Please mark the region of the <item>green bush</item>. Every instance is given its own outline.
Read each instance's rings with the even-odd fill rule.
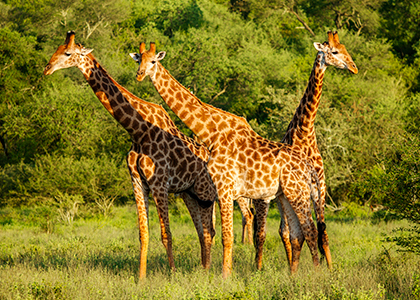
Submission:
[[[377,162],[392,157],[396,152],[391,142],[398,144],[404,142],[404,130],[415,135],[418,130],[418,87],[419,46],[416,42],[417,7],[409,0],[391,10],[392,1],[358,3],[347,1],[342,3],[303,1],[288,2],[259,1],[179,0],[170,3],[164,0],[149,1],[41,1],[33,2],[7,1],[1,5],[0,53],[1,57],[0,74],[0,172],[3,178],[1,193],[21,202],[30,199],[25,188],[16,188],[18,181],[28,181],[23,174],[12,180],[9,175],[24,165],[32,167],[44,156],[100,161],[103,155],[122,161],[130,145],[129,137],[100,104],[78,70],[74,67],[44,78],[41,72],[57,46],[63,43],[67,30],[76,30],[76,41],[94,49],[94,55],[116,80],[143,99],[166,106],[150,82],[139,83],[135,79],[136,66],[127,54],[137,50],[140,42],[156,42],[157,50],[168,52],[162,64],[184,85],[205,102],[246,118],[257,132],[272,140],[280,141],[305,89],[316,53],[312,43],[326,41],[326,31],[338,29],[341,41],[352,56],[359,69],[358,75],[329,67],[325,75],[323,92],[315,126],[320,150],[324,160],[329,199],[339,204],[349,200],[364,203],[369,201],[369,193],[352,192],[363,185],[366,175],[377,171]],[[179,129],[189,133],[181,121],[170,111]],[[314,36],[304,29],[301,20],[313,29]],[[412,13],[408,19],[403,16],[407,11]],[[319,11],[328,11],[321,19]],[[111,201],[113,194],[102,198]],[[15,201],[2,198],[2,203]],[[397,28],[391,24],[398,21]]]
[[[388,237],[387,240],[395,242],[405,250],[420,254],[420,182],[420,140],[419,136],[411,135],[407,133],[404,140],[401,144],[394,144],[395,150],[395,154],[385,159],[378,162],[377,166],[368,173],[364,181],[355,186],[355,192],[364,198],[368,198],[373,203],[379,203],[389,210],[394,217],[409,220],[413,225],[396,230],[396,236]]]
[[[123,203],[132,199],[133,195],[129,173],[124,159],[116,159],[106,155],[102,155],[96,158],[92,158],[82,157],[77,159],[70,156],[52,155],[44,155],[36,159],[33,164],[23,163],[7,166],[1,170],[0,179],[4,184],[0,186],[0,205],[10,205],[14,206],[29,203],[49,203],[58,196],[65,194],[75,197],[80,197],[87,203],[94,203],[103,197],[116,198],[118,203]]]

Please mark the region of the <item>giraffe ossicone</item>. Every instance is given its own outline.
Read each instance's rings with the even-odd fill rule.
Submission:
[[[147,102],[135,96],[115,81],[98,62],[92,54],[92,50],[74,42],[75,36],[74,32],[68,32],[65,43],[59,46],[56,52],[52,56],[44,71],[44,75],[52,75],[56,70],[72,67],[76,67],[81,71],[99,100],[112,116],[124,127],[131,137],[132,143],[131,148],[127,156],[127,163],[130,173],[137,207],[140,245],[140,258],[139,277],[143,279],[146,275],[147,254],[149,241],[148,216],[148,199],[150,191],[157,206],[160,223],[162,243],[165,247],[171,269],[175,269],[175,265],[172,250],[172,236],[169,225],[168,206],[168,193],[180,193],[190,213],[200,240],[202,265],[206,270],[210,268],[211,249],[212,239],[215,233],[212,222],[212,213],[214,202],[217,197],[217,192],[207,169],[207,163],[209,159],[209,153],[207,149],[182,133],[175,125],[167,113],[161,106]]]
[[[284,216],[289,222],[291,246],[293,252],[291,270],[296,270],[302,244],[305,239],[311,251],[314,265],[319,265],[319,259],[316,245],[317,231],[311,213],[311,199],[319,203],[317,198],[319,188],[316,184],[318,181],[311,162],[306,156],[297,151],[296,147],[270,141],[259,136],[249,125],[245,119],[204,103],[172,77],[156,58],[154,43],[147,52],[143,42],[140,46],[140,59],[136,59],[140,64],[137,74],[137,80],[142,81],[146,76],[150,76],[155,87],[163,99],[175,113],[211,151],[211,158],[208,164],[208,169],[213,181],[217,188],[221,213],[223,252],[223,277],[230,276],[232,269],[233,222],[233,201],[241,197],[253,199],[256,215],[254,220],[256,229],[254,244],[256,248],[256,265],[259,270],[262,265],[262,255],[265,238],[266,219],[270,200],[280,196]]]
[[[342,69],[348,69],[352,74],[357,74],[358,70],[355,63],[343,44],[340,43],[338,33],[336,32],[328,31],[328,41],[321,43],[314,43],[314,47],[318,51],[313,66],[305,92],[295,113],[281,142],[291,145],[297,145],[300,152],[308,157],[313,163],[319,179],[321,191],[317,208],[318,246],[321,253],[326,258],[328,266],[332,268],[332,261],[328,236],[326,230],[324,211],[326,192],[325,176],[324,172],[323,161],[317,143],[314,124],[317,111],[319,106],[323,83],[324,76],[327,66],[333,66]],[[288,236],[288,227],[287,220],[282,220],[280,228],[280,235],[284,244],[287,252],[290,247],[290,242]],[[292,253],[288,253],[288,257],[291,257]]]
[[[252,229],[253,221],[254,217],[250,207],[251,205],[251,200],[241,197],[237,199],[242,215],[242,243],[252,243],[253,238]],[[165,51],[161,51],[151,59],[152,64],[149,70],[139,70],[138,75],[138,80],[143,80],[148,75],[154,81],[158,66],[157,62],[161,60],[165,57],[166,53]],[[136,53],[131,53],[129,54],[135,62],[141,64],[142,55],[147,55],[148,52],[155,53],[156,48],[153,42],[150,45],[150,50],[148,51],[146,50],[145,43],[140,43],[140,54]]]

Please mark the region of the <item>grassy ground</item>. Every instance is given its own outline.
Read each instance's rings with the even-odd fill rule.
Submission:
[[[151,238],[149,249],[147,279],[139,282],[137,278],[138,273],[139,243],[134,204],[121,207],[115,207],[108,218],[100,217],[78,218],[71,224],[50,217],[42,208],[22,209],[4,209],[0,211],[0,299],[420,299],[420,257],[411,254],[398,252],[391,244],[381,241],[395,228],[405,224],[398,222],[373,222],[368,213],[358,208],[350,207],[339,215],[328,215],[327,226],[335,268],[330,272],[324,265],[316,271],[313,267],[307,246],[303,252],[298,274],[290,277],[283,247],[278,234],[279,216],[275,208],[270,209],[269,219],[262,271],[256,271],[253,265],[254,246],[240,244],[241,221],[239,212],[235,211],[234,273],[227,281],[221,278],[222,247],[219,221],[217,225],[217,233],[212,252],[212,269],[207,273],[200,268],[198,239],[185,207],[177,205],[171,208],[171,228],[174,239],[174,251],[177,269],[174,274],[169,269],[164,249],[160,241],[160,232],[155,207],[150,208],[150,226]]]

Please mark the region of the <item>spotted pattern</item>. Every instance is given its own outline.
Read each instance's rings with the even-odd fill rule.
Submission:
[[[319,180],[321,191],[319,202],[315,202],[315,207],[319,233],[318,240],[318,246],[320,251],[326,258],[328,266],[332,268],[332,261],[329,246],[329,240],[327,235],[324,214],[324,210],[326,190],[325,177],[322,157],[318,149],[314,125],[322,91],[323,81],[324,76],[327,66],[333,66],[344,69],[348,69],[353,73],[357,73],[358,71],[356,66],[346,49],[339,41],[337,32],[332,33],[331,30],[328,34],[328,42],[318,46],[318,51],[309,80],[306,90],[281,142],[294,145],[312,161]],[[288,233],[288,221],[282,218],[280,234],[284,243],[292,272],[296,270],[298,261],[292,259],[291,247],[290,242],[296,238]],[[280,210],[282,205],[278,205]],[[297,251],[300,253],[300,247]]]
[[[130,173],[138,211],[138,217],[140,241],[140,278],[144,278],[146,274],[147,250],[149,241],[148,222],[148,199],[150,191],[157,206],[160,221],[162,242],[166,249],[171,268],[175,270],[175,265],[172,250],[172,237],[169,225],[168,208],[168,193],[180,193],[191,215],[200,240],[202,264],[207,270],[210,266],[210,255],[212,240],[215,233],[213,226],[212,213],[214,201],[217,197],[217,191],[212,181],[207,168],[209,153],[206,148],[180,132],[162,107],[139,99],[113,80],[99,64],[89,50],[80,45],[74,43],[74,33],[69,31],[65,44],[58,47],[44,70],[44,74],[48,75],[57,70],[74,66],[79,68],[100,101],[111,114],[127,131],[131,135],[132,145],[127,157],[127,163]]]
[[[218,191],[221,215],[223,247],[223,277],[231,275],[232,265],[233,223],[233,201],[241,197],[253,199],[256,214],[254,222],[256,230],[254,242],[256,249],[256,264],[258,269],[262,267],[262,253],[265,236],[266,219],[269,202],[276,197],[283,196],[292,210],[285,210],[283,214],[290,214],[296,218],[296,224],[289,224],[290,230],[301,232],[310,247],[315,262],[319,260],[316,245],[317,230],[310,213],[310,199],[316,195],[312,191],[320,188],[311,183],[318,182],[316,173],[306,155],[301,155],[302,151],[295,151],[295,147],[269,141],[263,138],[253,131],[245,119],[223,111],[201,101],[173,78],[169,73],[158,61],[162,54],[155,55],[154,45],[146,52],[143,43],[140,48],[140,65],[137,74],[137,80],[141,81],[148,75],[162,98],[169,106],[211,151],[211,158],[208,164],[208,169]]]

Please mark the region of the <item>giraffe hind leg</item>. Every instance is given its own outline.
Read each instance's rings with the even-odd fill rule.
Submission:
[[[266,221],[269,207],[269,203],[262,200],[255,200],[254,203],[255,211],[256,211],[254,223],[254,244],[256,251],[256,255],[255,260],[257,269],[260,270],[262,266],[263,246],[266,238]]]
[[[329,242],[328,235],[326,231],[326,224],[323,222],[317,222],[318,234],[318,247],[320,251],[321,255],[321,260],[325,257],[327,264],[330,269],[332,268],[332,259],[330,250],[329,246]]]
[[[319,261],[317,245],[318,232],[314,222],[312,218],[310,197],[309,194],[303,193],[293,201],[289,201],[299,221],[301,230],[310,250],[312,257],[314,266],[319,266]],[[300,205],[296,204],[300,202]]]
[[[251,244],[253,243],[253,231],[252,227],[254,215],[250,206],[252,201],[251,199],[243,197],[240,197],[236,200],[240,208],[242,215],[242,244],[246,243]]]
[[[317,242],[318,232],[314,222],[312,218],[312,215],[310,209],[310,204],[309,206],[302,214],[303,218],[300,218],[300,221],[303,233],[304,233],[305,239],[311,252],[314,266],[319,266],[320,262],[319,260]]]
[[[206,269],[210,269],[211,257],[211,250],[212,240],[214,236],[213,225],[213,217],[212,219],[213,211],[213,206],[206,208],[201,207],[199,204],[186,193],[182,193],[181,195],[189,211],[191,216],[199,238],[201,250],[201,260],[202,266]]]
[[[175,266],[173,253],[172,248],[172,235],[170,229],[169,223],[168,202],[168,193],[163,187],[157,186],[151,187],[152,193],[156,204],[161,230],[161,240],[166,250],[170,268],[174,271],[176,270]]]
[[[286,195],[281,195],[278,199],[278,205],[280,213],[282,217],[280,235],[282,239],[286,252],[290,270],[291,274],[296,273],[298,268],[301,251],[304,241],[304,237],[297,214],[296,213],[289,201],[285,196]]]
[[[311,191],[310,187],[301,175],[300,172],[293,172],[294,180],[297,184],[295,185],[287,185],[287,179],[283,179],[282,186],[284,195],[298,219],[301,230],[310,250],[312,257],[315,267],[319,265],[319,260],[317,246],[317,241],[318,233],[314,222],[312,218],[311,209]],[[294,215],[290,213],[285,217],[288,219],[289,215]],[[281,203],[286,204],[286,200]],[[287,205],[283,206],[287,208]]]

